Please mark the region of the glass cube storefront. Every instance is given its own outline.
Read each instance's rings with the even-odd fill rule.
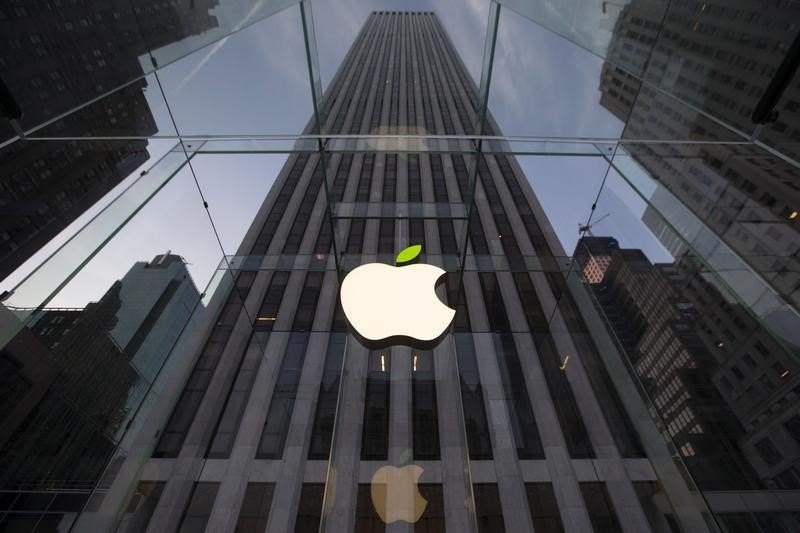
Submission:
[[[790,532],[800,530],[800,143],[800,7],[795,3],[628,0],[623,2],[318,0],[16,1],[0,3],[0,279],[0,531],[487,532]]]

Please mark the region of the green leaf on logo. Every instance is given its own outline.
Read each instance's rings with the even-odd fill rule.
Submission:
[[[416,244],[417,245],[412,245],[406,248],[399,253],[396,258],[396,264],[406,263],[412,260],[417,257],[420,253],[422,249],[422,245]]]

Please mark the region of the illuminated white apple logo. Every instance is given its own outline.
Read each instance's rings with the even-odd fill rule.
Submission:
[[[372,501],[376,512],[383,521],[388,524],[400,520],[412,523],[417,522],[425,511],[428,501],[419,493],[418,481],[424,469],[417,465],[408,465],[403,467],[385,466],[378,469],[372,477],[371,490]]]
[[[345,277],[341,289],[341,301],[346,318],[352,327],[365,343],[374,347],[395,344],[404,344],[416,347],[427,348],[439,341],[452,321],[456,311],[444,304],[435,293],[436,282],[446,273],[443,269],[430,264],[411,264],[397,267],[380,263],[369,263],[356,268]],[[402,251],[397,257],[397,264],[410,262],[418,256],[422,245],[414,245]]]

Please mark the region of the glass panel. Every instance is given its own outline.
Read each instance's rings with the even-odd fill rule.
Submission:
[[[31,501],[31,511],[59,512],[51,518],[73,522],[85,505],[90,512],[80,515],[84,528],[92,530],[120,508],[119,489],[128,494],[136,480],[125,474],[117,477],[155,404],[170,402],[170,392],[165,393],[166,380],[182,376],[184,360],[169,355],[181,352],[206,308],[192,277],[192,268],[179,255],[163,253],[146,262],[126,259],[148,251],[135,239],[143,220],[137,218],[119,234],[119,243],[125,253],[109,244],[51,302],[62,307],[47,306],[36,311],[27,327],[21,329],[2,351],[4,388],[10,386],[13,394],[5,395],[3,403],[2,488],[9,494],[27,497],[25,491],[46,490],[53,503]],[[142,494],[148,500],[142,504],[131,500],[127,521],[131,528],[143,527],[157,502]],[[20,328],[12,310],[3,307],[3,331]],[[143,461],[136,452],[130,459],[138,470]],[[145,220],[150,222],[157,217],[150,212]],[[200,225],[194,224],[195,236]]]
[[[266,529],[269,512],[273,496],[275,485],[271,483],[248,483],[238,520],[236,527],[236,533],[259,533]]]
[[[473,485],[473,489],[476,508],[476,515],[479,533],[505,532],[505,527],[497,484],[482,483]]]
[[[127,3],[80,5],[68,10],[54,8],[48,4],[7,5],[0,20],[0,32],[5,37],[0,63],[0,75],[23,113],[18,125],[24,130],[28,130],[142,77],[153,69],[147,56],[147,48],[132,7]],[[183,37],[174,28],[163,28],[161,38],[166,43]],[[7,140],[9,131],[5,130],[0,140]]]
[[[71,138],[90,137],[129,138],[174,137],[176,132],[155,73],[150,74],[104,95],[69,113],[47,122],[30,134],[30,138]]]
[[[6,306],[19,308],[21,319],[29,314],[30,310],[44,303],[69,281],[77,269],[109,239],[185,166],[186,158],[181,154],[168,153],[148,166],[142,165],[150,155],[141,145],[136,150],[126,141],[94,142],[71,142],[53,145],[48,141],[37,141],[44,154],[50,153],[57,167],[70,168],[70,160],[78,171],[73,181],[60,190],[56,190],[51,201],[72,224],[58,234],[64,226],[60,224],[62,217],[55,218],[51,224],[38,226],[35,219],[11,216],[7,218],[8,230],[12,235],[16,232],[21,257],[9,256],[6,260],[10,271],[19,266],[23,260],[38,250],[29,260],[3,281],[3,289],[11,291],[4,300]],[[92,191],[82,190],[78,184],[94,178],[99,182]],[[46,198],[50,187],[28,189],[31,196],[42,195]],[[55,214],[45,210],[40,215],[43,223],[53,219]],[[161,143],[153,142],[154,149],[164,153],[168,147]],[[95,167],[85,171],[85,161],[98,161]],[[45,241],[54,238],[50,243],[43,247]],[[43,173],[49,171],[45,163]]]
[[[146,28],[145,35],[154,61],[161,67],[203,47],[206,53],[224,41],[224,37],[242,30],[295,4],[297,0],[272,0],[266,1],[244,0],[225,0],[218,2],[210,0],[185,1],[170,6],[168,13],[156,6],[143,5],[137,11],[141,26]],[[180,28],[182,39],[173,42],[164,40],[161,34],[164,28]],[[292,31],[301,31],[298,25]],[[213,46],[206,47],[213,42]]]
[[[605,484],[601,482],[582,482],[580,485],[581,492],[589,514],[594,532],[600,533],[610,533],[620,531],[621,527],[615,512],[611,504]]]
[[[621,152],[614,159],[615,166],[652,207],[640,202],[643,223],[661,242],[655,246],[676,256],[689,249],[703,259],[736,294],[735,298],[751,308],[774,332],[791,344],[796,344],[793,324],[800,320],[795,307],[795,269],[791,253],[795,236],[792,196],[790,187],[797,169],[755,148],[741,150],[709,147],[700,149],[699,153],[682,156],[679,151],[673,155],[652,156]],[[757,173],[771,178],[763,181],[749,181]]]
[[[617,138],[623,130],[624,117],[619,118],[604,108],[598,100],[597,86],[603,76],[603,59],[576,46],[566,39],[514,11],[505,7],[500,14],[488,104],[491,117],[485,130],[487,134],[497,134],[535,136],[550,138],[569,137],[588,138]],[[581,20],[587,20],[595,29],[600,15],[600,3],[579,2],[588,10],[597,11],[589,18],[572,20],[576,24]],[[548,6],[551,13],[566,15],[565,6]],[[538,50],[534,56],[529,50]]]
[[[514,10],[569,42],[576,48],[580,47],[601,58],[615,58],[614,47],[621,38],[619,28],[638,13],[637,8],[652,14],[654,20],[659,21],[658,13],[663,16],[664,7],[660,4],[641,0],[615,2],[605,1],[599,4],[585,0],[571,0],[565,3],[548,0],[538,0],[534,2],[523,2],[519,0],[501,0],[501,4]],[[639,38],[641,42],[641,51],[636,55],[642,55],[646,58],[658,32],[659,26],[656,22],[654,26],[648,25]],[[643,65],[639,64],[639,71],[633,71],[639,73]],[[510,11],[505,8],[504,13]]]
[[[204,530],[209,519],[215,498],[220,484],[211,482],[195,482],[189,502],[184,512],[178,531],[182,533],[186,533]]]
[[[755,109],[797,33],[797,10],[795,6],[772,5],[763,9],[750,9],[746,6],[727,6],[704,4],[695,5],[671,3],[662,19],[659,12],[655,17],[646,2],[631,2],[631,12],[635,11],[640,23],[661,22],[661,32],[643,78],[682,101],[747,134],[752,133],[756,126],[751,117]],[[789,140],[791,133],[785,131],[788,116],[785,112],[780,120],[762,132],[769,144]],[[639,31],[632,18],[625,26],[617,29],[621,32]]]
[[[716,258],[699,255],[709,247],[693,247],[710,240],[677,233],[669,222],[676,222],[679,228],[694,227],[696,236],[711,230],[698,221],[673,216],[679,204],[658,201],[664,189],[651,189],[650,196],[640,196],[616,174],[609,178],[597,205],[616,214],[596,226],[594,235],[581,238],[575,252],[578,267],[599,308],[605,313],[606,323],[624,349],[630,369],[636,374],[681,462],[696,486],[702,491],[737,490],[746,495],[747,491],[774,488],[791,489],[800,486],[792,464],[796,456],[788,437],[793,410],[786,412],[782,406],[791,404],[795,396],[793,376],[799,369],[796,356],[786,343],[788,331],[771,329],[772,325],[787,324],[769,315],[758,316],[759,308],[750,304],[729,280],[736,281]],[[651,521],[670,524],[673,519],[669,508],[657,504],[656,496],[645,509]],[[720,182],[705,183],[700,173],[697,179],[685,180],[699,191]],[[731,183],[718,197],[722,205],[728,192],[735,192]],[[694,165],[702,158],[680,159]],[[743,160],[762,161],[744,154]],[[731,156],[731,167],[735,169],[736,159]],[[706,219],[712,226],[717,217]]]
[[[158,70],[157,74],[178,131],[182,135],[221,136],[225,135],[294,134],[301,132],[313,114],[313,110],[300,17],[299,7],[293,6],[212,45]]]
[[[246,234],[255,217],[273,186],[279,178],[282,167],[287,158],[286,154],[208,154],[202,153],[192,157],[191,166],[205,200],[208,204],[208,212],[212,220],[226,254],[233,255],[241,252],[248,253],[249,249],[240,249]]]

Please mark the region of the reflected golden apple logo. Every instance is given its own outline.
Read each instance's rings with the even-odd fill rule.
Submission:
[[[374,508],[382,521],[388,524],[400,520],[411,523],[418,522],[427,507],[428,501],[419,493],[418,481],[424,469],[417,465],[407,465],[402,467],[384,466],[378,469],[372,477],[371,494]]]
[[[405,159],[408,153],[427,152],[431,149],[428,145],[428,141],[427,136],[432,135],[424,127],[418,126],[390,126],[382,125],[372,129],[366,142],[368,150],[373,151],[397,152],[399,157]]]

